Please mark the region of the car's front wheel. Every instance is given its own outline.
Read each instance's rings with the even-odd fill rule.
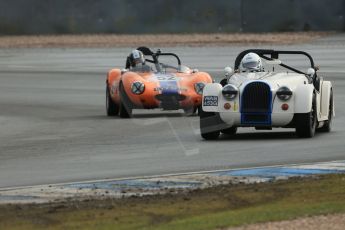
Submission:
[[[218,138],[220,134],[220,129],[219,124],[220,126],[220,120],[219,115],[213,112],[206,112],[201,109],[200,110],[200,130],[202,138],[206,139],[207,140],[213,140]]]
[[[228,135],[235,135],[237,131],[237,127],[232,127],[225,129],[221,130],[221,133]]]
[[[121,81],[119,88],[120,98],[119,114],[121,118],[131,118],[132,116],[132,104],[126,93],[123,85]]]
[[[183,109],[186,116],[193,116],[198,114],[198,107],[191,107],[189,108],[185,108]]]
[[[317,118],[316,99],[314,94],[313,96],[312,108],[311,111],[308,113],[296,114],[296,132],[299,137],[306,138],[310,138],[314,136],[315,134],[316,129],[317,125]]]
[[[108,116],[114,116],[118,115],[119,111],[119,107],[112,99],[110,93],[109,87],[107,85],[106,88],[106,111]]]

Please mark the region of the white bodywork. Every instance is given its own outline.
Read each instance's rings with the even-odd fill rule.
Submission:
[[[314,85],[306,75],[293,72],[252,72],[248,73],[235,73],[230,77],[228,79],[228,84],[235,85],[238,89],[238,94],[234,99],[230,100],[225,98],[222,93],[223,88],[221,84],[215,83],[207,84],[203,91],[203,102],[202,109],[206,112],[214,112],[219,113],[220,118],[227,124],[230,126],[242,127],[240,126],[257,126],[255,125],[241,124],[241,99],[242,93],[248,83],[257,82],[263,82],[269,86],[271,91],[271,122],[269,126],[274,127],[283,127],[288,125],[293,121],[294,114],[301,113],[309,113],[312,109],[313,93],[315,92],[316,98],[317,118],[319,127],[323,125],[323,121],[328,120],[330,97],[332,86],[331,82],[320,79],[320,90],[315,89]],[[279,99],[276,95],[277,90],[283,86],[287,87],[292,91],[292,95],[290,99],[286,101]],[[213,96],[218,99],[217,103],[209,103],[205,104],[205,97],[212,98],[208,96]],[[283,111],[282,107],[283,104],[288,104],[288,109]],[[230,109],[229,106],[223,106],[226,104],[230,104]]]

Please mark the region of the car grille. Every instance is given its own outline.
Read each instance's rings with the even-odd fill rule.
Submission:
[[[185,99],[186,97],[185,95],[179,94],[159,94],[155,96],[156,99],[163,102],[165,101],[169,102],[167,101],[173,101],[171,102],[177,101],[181,101]]]
[[[175,110],[180,108],[180,104],[179,102],[185,99],[186,99],[186,97],[185,95],[177,94],[159,94],[155,96],[156,99],[160,101],[160,106],[162,109],[171,110]]]
[[[242,124],[262,124],[267,125],[271,123],[271,108],[272,94],[269,85],[262,82],[252,82],[245,87],[241,97],[241,114],[242,112],[241,120]]]

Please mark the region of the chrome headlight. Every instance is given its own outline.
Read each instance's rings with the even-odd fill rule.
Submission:
[[[237,95],[239,90],[238,89],[236,86],[229,84],[227,85],[225,85],[222,90],[222,95],[223,95],[225,99],[229,100],[233,100]]]
[[[200,95],[202,95],[204,87],[205,87],[205,84],[201,82],[197,82],[199,83],[195,83],[194,86],[195,92]]]
[[[293,93],[292,92],[288,87],[284,86],[283,86],[278,89],[276,94],[279,99],[283,101],[286,101],[290,99]]]
[[[145,87],[144,83],[138,81],[133,83],[132,82],[131,89],[132,93],[138,95],[142,94],[144,92],[145,88]]]

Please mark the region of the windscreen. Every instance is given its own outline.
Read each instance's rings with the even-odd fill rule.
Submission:
[[[165,72],[176,72],[180,71],[180,67],[179,67],[177,59],[172,55],[160,55],[158,58],[159,64],[159,68],[160,66],[161,72],[167,73]]]

